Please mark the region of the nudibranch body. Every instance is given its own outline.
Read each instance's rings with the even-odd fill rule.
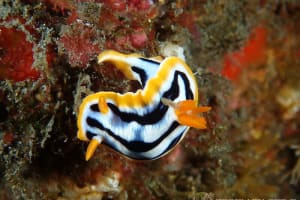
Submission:
[[[78,120],[78,139],[86,141],[90,141],[86,154],[86,160],[90,159],[99,144],[105,144],[120,153],[130,158],[138,160],[151,160],[159,158],[169,152],[175,145],[179,143],[190,127],[193,127],[202,129],[206,128],[206,121],[199,113],[210,111],[210,107],[197,107],[198,99],[198,90],[195,78],[189,67],[180,59],[176,57],[168,57],[164,59],[157,57],[148,59],[136,54],[125,55],[112,50],[108,50],[101,53],[98,57],[98,63],[109,62],[115,65],[129,80],[137,80],[143,88],[138,90],[134,93],[130,92],[123,94],[112,92],[100,92],[90,95],[85,98],[80,106]]]

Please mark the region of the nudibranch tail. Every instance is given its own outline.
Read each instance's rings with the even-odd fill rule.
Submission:
[[[100,137],[94,137],[90,142],[86,151],[85,160],[88,161],[92,156],[99,145],[101,144],[102,140]]]
[[[127,79],[134,80],[134,77],[130,69],[130,65],[127,60],[128,60],[128,57],[132,57],[135,58],[141,57],[137,54],[133,54],[127,55],[111,50],[107,50],[99,54],[97,58],[98,60],[98,64],[105,62],[109,62],[113,64],[116,67],[123,72]]]
[[[157,75],[157,71],[159,68],[162,61],[162,57],[145,58],[138,54],[128,54],[128,55],[117,52],[112,50],[108,50],[103,52],[98,55],[98,62],[99,64],[103,62],[108,62],[112,64],[124,74],[127,79],[139,81],[142,87],[146,87],[145,86],[148,80]]]
[[[166,98],[162,98],[162,102],[166,105],[170,106],[174,108],[177,119],[180,124],[192,127],[199,129],[204,129],[208,127],[206,125],[207,123],[204,117],[200,116],[201,113],[210,111],[211,107],[206,106],[198,107],[196,101],[192,100],[186,100],[175,103]]]

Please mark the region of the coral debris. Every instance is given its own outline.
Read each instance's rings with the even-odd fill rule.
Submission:
[[[300,196],[300,155],[299,151],[300,107],[299,99],[300,83],[299,63],[300,53],[300,1],[245,1],[231,0],[221,1],[191,0],[64,0],[1,0],[0,5],[0,168],[0,199],[8,200],[29,199],[201,199],[227,198],[268,199],[274,198],[295,199]],[[190,129],[181,144],[168,156],[152,162],[135,162],[125,159],[104,146],[96,150],[94,158],[88,163],[84,161],[85,146],[76,140],[76,116],[83,97],[96,91],[111,91],[123,93],[136,90],[140,87],[136,82],[125,80],[119,71],[107,63],[100,66],[96,63],[96,55],[107,49],[113,49],[125,53],[139,53],[147,57],[176,55],[184,59],[193,69],[199,85],[200,104],[210,105],[213,110],[206,116],[208,129],[204,131]]]

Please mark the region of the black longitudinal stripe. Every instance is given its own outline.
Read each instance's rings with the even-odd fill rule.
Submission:
[[[95,112],[100,112],[98,104],[92,104],[90,107],[91,110]]]
[[[190,87],[190,83],[186,75],[183,73],[179,71],[176,71],[175,74],[178,80],[178,78],[179,74],[182,79],[183,79],[186,93],[185,96],[186,94],[186,99],[193,99],[194,97],[193,93]]]
[[[144,115],[140,115],[135,113],[129,113],[120,111],[118,107],[113,104],[109,103],[108,104],[109,107],[114,113],[116,115],[123,121],[128,123],[134,121],[142,125],[153,124],[154,124],[161,120],[161,116],[164,116],[168,109],[168,106],[167,106],[160,102],[152,112],[150,112]]]
[[[144,115],[137,114],[135,113],[123,112],[115,105],[111,103],[108,103],[109,108],[113,111],[115,115],[119,116],[122,121],[128,122],[135,121],[140,124],[144,125],[149,124],[154,124],[161,120],[162,116],[164,116],[168,109],[168,106],[164,105],[161,101],[152,111]],[[193,99],[193,94],[190,88],[190,84],[188,80],[188,79],[184,73],[177,71],[175,71],[175,76],[172,82],[171,87],[170,89],[165,92],[162,96],[165,98],[172,100],[176,99],[179,95],[179,86],[178,82],[179,76],[181,77],[184,82],[186,94],[186,99]]]
[[[139,58],[140,60],[151,63],[156,65],[160,65],[160,62],[159,62],[152,60],[144,58]]]
[[[158,139],[153,142],[149,143],[147,143],[143,141],[128,141],[122,138],[115,133],[109,129],[105,127],[98,121],[88,116],[87,120],[87,124],[92,127],[97,128],[104,131],[109,135],[114,138],[114,140],[118,141],[123,145],[130,151],[140,153],[148,151],[154,148],[162,142],[165,138],[169,136],[169,134],[173,132],[179,125],[179,123],[175,121],[171,124],[167,131],[161,135]],[[87,135],[89,139],[93,139],[91,138],[96,135],[96,134],[89,132],[88,131]],[[104,143],[109,146],[113,148],[114,148],[113,144],[106,143],[108,142],[104,140]],[[137,133],[135,134],[139,134],[141,133]]]
[[[178,143],[182,137],[182,136],[185,131],[186,130],[182,131],[176,138],[174,138],[167,148],[159,155],[152,159],[160,158],[158,157],[160,157],[164,154],[169,151],[177,144],[178,144]]]
[[[98,135],[89,131],[88,132],[87,130],[86,135],[89,140],[92,140],[93,137]]]
[[[148,78],[146,72],[142,69],[139,68],[135,66],[133,66],[131,67],[132,71],[133,71],[139,75],[143,89],[145,87],[147,78]]]

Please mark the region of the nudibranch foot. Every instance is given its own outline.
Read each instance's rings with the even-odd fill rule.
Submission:
[[[177,117],[177,119],[180,124],[192,127],[199,129],[206,129],[207,127],[206,125],[207,123],[204,117],[200,116],[201,113],[210,111],[211,107],[206,106],[198,107],[196,101],[192,100],[186,100],[175,103],[172,101],[168,99],[164,98],[162,98],[162,102],[166,105],[173,107],[174,110]]]
[[[100,137],[93,137],[93,138],[90,142],[87,149],[85,157],[85,160],[88,161],[92,156],[97,148],[101,143],[102,142],[102,138]]]

